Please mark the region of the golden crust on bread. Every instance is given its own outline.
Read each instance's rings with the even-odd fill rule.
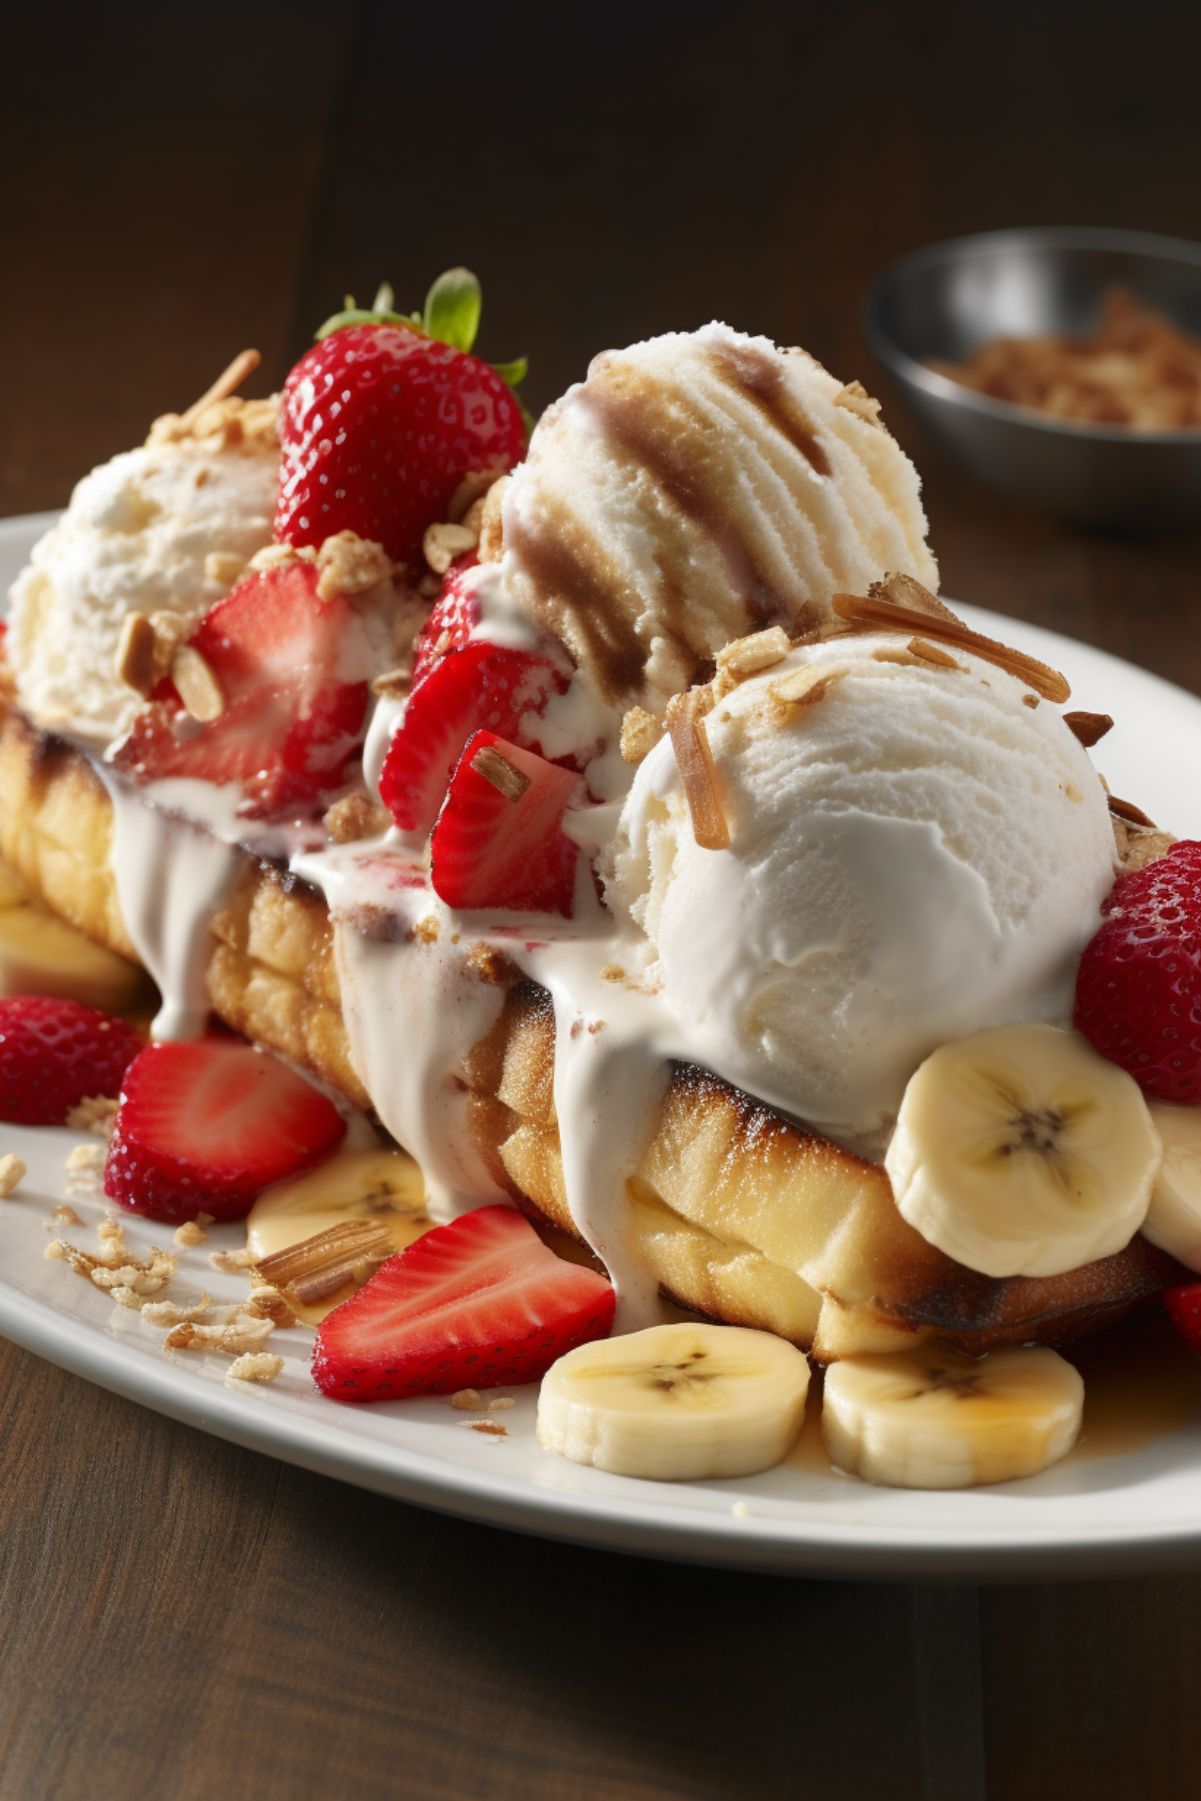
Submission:
[[[632,1246],[664,1289],[685,1306],[728,1322],[765,1327],[812,1349],[821,1359],[911,1345],[915,1338],[940,1337],[970,1350],[1023,1341],[1063,1342],[1116,1320],[1146,1302],[1179,1273],[1175,1263],[1140,1236],[1116,1256],[1054,1278],[994,1280],[965,1269],[931,1246],[899,1216],[883,1168],[851,1155],[694,1065],[676,1064],[655,1129],[629,1186]],[[235,1029],[331,1083],[364,1111],[371,1104],[352,1062],[342,1014],[333,931],[323,898],[309,886],[249,857],[232,897],[215,919],[207,985],[216,1013]],[[130,956],[108,864],[112,810],[103,786],[79,751],[36,732],[12,710],[0,711],[0,854],[47,904],[92,938]],[[570,1232],[553,1095],[554,1019],[546,991],[513,975],[498,1022],[461,1066],[471,1132],[496,1182],[528,1211]]]

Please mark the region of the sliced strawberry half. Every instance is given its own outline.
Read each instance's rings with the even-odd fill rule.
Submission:
[[[340,1401],[364,1402],[536,1381],[571,1347],[609,1335],[616,1300],[611,1283],[599,1274],[562,1260],[546,1247],[522,1215],[504,1206],[489,1206],[430,1231],[403,1252],[382,1264],[361,1290],[329,1314],[319,1327],[312,1368],[321,1391]]]
[[[69,1112],[87,1097],[117,1097],[125,1071],[142,1047],[143,1037],[127,1022],[66,998],[26,995],[0,1000],[0,1120],[28,1125],[65,1124]]]
[[[465,747],[431,837],[432,884],[439,897],[456,910],[503,909],[572,915],[578,846],[562,830],[563,815],[571,801],[583,792],[580,776],[488,731],[478,731]]]
[[[453,562],[445,576],[437,599],[415,645],[412,676],[414,689],[451,650],[459,650],[468,642],[471,632],[481,619],[481,610],[475,594],[475,580],[469,578],[478,566],[478,558],[472,553]]]
[[[1179,1335],[1193,1352],[1201,1355],[1201,1280],[1166,1290],[1163,1296],[1165,1307]]]
[[[245,793],[244,814],[263,819],[316,810],[323,795],[344,785],[350,764],[359,750],[368,706],[368,683],[343,679],[348,641],[362,628],[344,597],[318,598],[316,569],[309,563],[296,563],[249,576],[210,610],[188,641],[215,675],[225,705],[219,717],[199,726],[185,712],[173,684],[162,684],[116,755],[116,766],[140,781],[190,776],[213,784],[240,783]]]
[[[150,1045],[135,1058],[126,1073],[105,1172],[105,1195],[135,1212],[172,1223],[193,1219],[200,1210],[222,1220],[241,1217],[264,1188],[316,1165],[330,1155],[344,1136],[345,1121],[328,1099],[279,1060],[231,1039],[209,1038],[197,1042]]]
[[[475,730],[484,727],[509,739],[521,738],[524,717],[541,713],[552,694],[565,691],[567,679],[548,660],[525,651],[476,640],[444,655],[411,693],[384,762],[380,779],[380,797],[402,830],[427,832],[433,824],[465,745]]]

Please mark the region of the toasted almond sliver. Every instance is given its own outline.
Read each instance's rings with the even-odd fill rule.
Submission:
[[[215,673],[202,655],[190,645],[184,644],[177,647],[171,662],[171,675],[184,706],[189,715],[200,724],[212,723],[221,717],[225,709],[224,697]]]
[[[392,1242],[387,1226],[370,1220],[343,1222],[259,1261],[255,1268],[263,1282],[282,1291],[289,1300],[306,1304],[323,1299],[354,1278],[358,1266],[364,1263],[377,1264],[391,1254]]]
[[[130,611],[123,619],[115,657],[115,674],[118,681],[143,697],[149,697],[160,676],[156,634],[148,616],[138,611]]]
[[[720,800],[717,777],[702,713],[705,703],[699,690],[672,698],[667,710],[667,725],[689,808],[695,840],[700,847],[714,850],[727,848],[730,841],[729,829]]]
[[[937,645],[921,637],[913,637],[908,644],[908,650],[921,661],[940,667],[961,670],[962,666],[947,652]]]
[[[815,704],[848,672],[842,665],[826,666],[805,665],[769,685],[768,695],[782,723],[791,718],[797,709]]]
[[[530,778],[522,771],[492,747],[483,747],[472,757],[471,768],[486,780],[507,800],[514,803],[522,797],[530,785]]]
[[[247,349],[238,354],[212,384],[181,416],[179,422],[180,427],[187,428],[200,418],[209,407],[233,394],[261,363],[261,353],[255,349]]]
[[[741,679],[780,662],[788,655],[791,648],[789,638],[783,628],[777,625],[729,642],[716,654],[718,667]]]
[[[1078,740],[1086,749],[1091,748],[1097,743],[1112,729],[1114,722],[1112,717],[1107,714],[1077,710],[1064,713],[1063,718]]]
[[[1108,798],[1109,811],[1128,823],[1151,830],[1155,829],[1155,822],[1141,809],[1136,805],[1109,793]]]
[[[970,630],[951,616],[945,620],[873,595],[868,598],[838,593],[832,600],[833,610],[838,616],[866,629],[917,631],[937,640],[958,646],[1002,668],[1049,700],[1059,704],[1070,698],[1070,686],[1062,674],[1036,659]]]

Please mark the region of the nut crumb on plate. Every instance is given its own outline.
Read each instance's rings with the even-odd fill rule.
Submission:
[[[196,1220],[189,1220],[182,1223],[174,1232],[174,1242],[182,1247],[193,1247],[201,1245],[207,1241],[207,1230]]]
[[[237,1357],[227,1373],[228,1379],[251,1383],[268,1384],[274,1382],[282,1372],[284,1365],[283,1357],[275,1353],[255,1352],[246,1352]]]
[[[90,1096],[80,1101],[67,1115],[66,1126],[72,1130],[88,1132],[107,1139],[111,1136],[118,1108],[118,1100],[105,1096]]]
[[[0,1156],[0,1198],[12,1195],[27,1174],[27,1167],[23,1159],[14,1152]]]
[[[468,1388],[454,1392],[449,1398],[451,1408],[462,1411],[478,1411],[482,1404],[482,1398],[478,1390]]]

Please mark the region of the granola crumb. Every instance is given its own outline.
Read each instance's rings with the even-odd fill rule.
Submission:
[[[451,1407],[460,1411],[478,1411],[482,1405],[482,1398],[478,1390],[470,1388],[454,1392],[449,1398]]]
[[[424,534],[422,548],[425,561],[435,574],[445,575],[453,561],[460,556],[476,548],[478,541],[478,531],[465,523],[444,522],[431,525]]]
[[[167,1334],[164,1343],[164,1350],[211,1350],[232,1356],[260,1350],[274,1328],[274,1321],[245,1313],[245,1309],[238,1309],[229,1318],[210,1324],[182,1321]]]
[[[211,552],[206,555],[204,562],[204,574],[206,579],[227,588],[231,588],[246,567],[246,559],[236,553],[224,552]]]
[[[718,670],[739,680],[779,663],[788,655],[791,647],[789,639],[783,628],[777,625],[729,642],[717,654]]]
[[[439,937],[440,929],[440,923],[433,914],[425,916],[414,924],[411,930],[411,936],[415,939],[427,944],[435,943]]]
[[[749,1509],[747,1505],[744,1501],[738,1501],[733,1504],[731,1508],[731,1512],[735,1517],[744,1518],[749,1516]]]
[[[118,1101],[114,1098],[103,1096],[90,1096],[80,1101],[68,1114],[66,1124],[69,1129],[88,1132],[107,1139],[111,1136],[118,1108]]]
[[[1161,831],[1130,831],[1124,823],[1115,819],[1114,824],[1122,824],[1126,835],[1125,845],[1121,850],[1121,860],[1126,873],[1134,873],[1150,865],[1166,855],[1176,841],[1172,835]]]
[[[184,1221],[174,1232],[174,1242],[183,1247],[190,1247],[199,1246],[207,1241],[207,1232],[198,1220]]]
[[[245,1311],[256,1316],[271,1319],[277,1328],[286,1329],[296,1324],[297,1316],[284,1294],[276,1287],[266,1284],[252,1289],[251,1294],[245,1305]]]
[[[98,1225],[97,1232],[100,1239],[110,1247],[123,1249],[125,1241],[125,1227],[123,1222],[111,1215],[107,1215]]]
[[[255,1257],[249,1249],[240,1249],[233,1251],[218,1251],[210,1253],[209,1260],[211,1266],[225,1273],[243,1273],[255,1264]]]
[[[43,1255],[45,1260],[63,1261],[67,1260],[67,1246],[61,1238],[54,1238],[45,1248]]]
[[[602,966],[600,973],[601,978],[606,981],[620,983],[626,980],[626,972],[623,967],[617,964],[609,963]]]
[[[68,1192],[74,1194],[93,1192],[97,1189],[102,1178],[106,1159],[105,1149],[97,1145],[81,1145],[75,1147],[63,1162]]]
[[[496,1421],[488,1419],[462,1422],[467,1428],[483,1435],[498,1439],[508,1436],[507,1428],[503,1425]]]
[[[364,794],[353,794],[336,801],[325,813],[323,821],[326,832],[334,843],[348,843],[379,836],[389,824],[389,816],[385,809],[374,804]]]
[[[61,1203],[54,1208],[51,1217],[50,1223],[54,1225],[71,1226],[82,1226],[84,1222],[73,1207],[66,1203]]]
[[[664,723],[641,706],[634,706],[625,713],[621,726],[619,746],[621,757],[627,763],[636,764],[641,762],[663,735]]]
[[[1036,694],[1028,692],[1022,695],[1022,704],[1032,710],[1037,708],[1040,703],[1040,697]]]
[[[206,1292],[202,1292],[197,1301],[189,1307],[183,1307],[170,1301],[144,1302],[141,1307],[142,1317],[151,1325],[169,1327],[201,1320],[213,1306],[213,1297]]]
[[[502,1395],[490,1399],[487,1405],[488,1412],[492,1413],[512,1409],[516,1404],[514,1397]]]
[[[247,1352],[237,1357],[227,1373],[228,1379],[261,1384],[273,1383],[283,1371],[284,1361],[281,1355],[262,1352]]]
[[[381,543],[358,537],[354,532],[343,530],[326,539],[317,552],[316,561],[319,576],[317,588],[318,599],[328,600],[337,595],[353,596],[367,591],[392,577],[395,566]]]
[[[14,1152],[0,1156],[0,1197],[7,1197],[13,1194],[27,1174],[27,1167],[23,1159]]]

